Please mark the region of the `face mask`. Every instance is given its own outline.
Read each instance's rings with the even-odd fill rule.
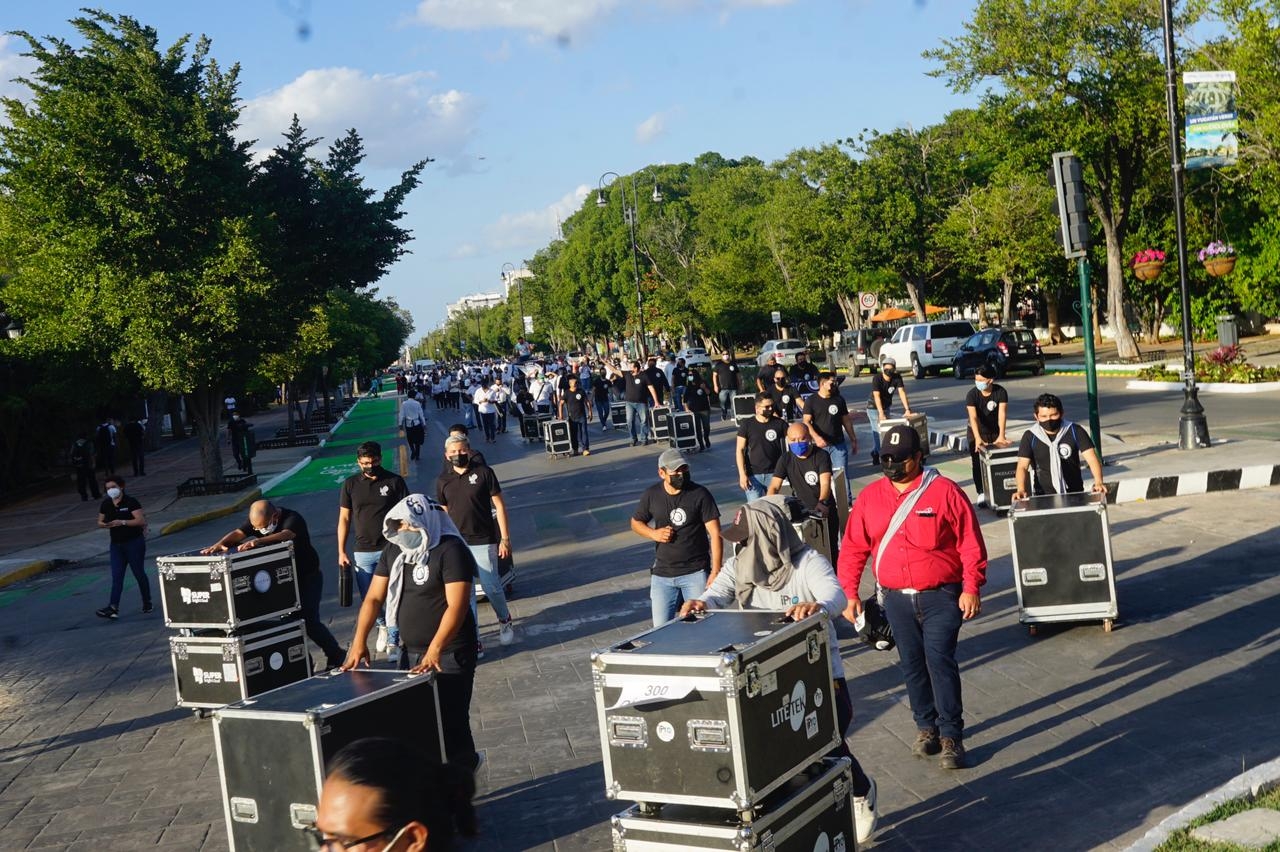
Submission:
[[[687,483],[688,475],[685,473],[673,473],[668,475],[668,483],[674,490],[679,491],[683,489]]]
[[[892,375],[895,371],[896,368],[892,366],[885,366],[883,369],[884,374],[888,375]]]
[[[1063,418],[1059,417],[1041,421],[1040,424],[1045,431],[1051,433],[1056,433],[1061,427]]]
[[[452,464],[456,467],[462,468],[468,465],[470,457],[468,453],[459,453],[451,458]]]
[[[808,451],[811,443],[807,441],[798,441],[796,442],[789,442],[788,447],[792,454],[798,457],[804,456]]]
[[[982,381],[975,381],[975,387],[980,391],[986,391],[990,386],[990,382]]]
[[[882,470],[885,476],[892,481],[899,483],[909,481],[910,477],[907,470],[909,462],[898,462],[884,456],[881,461]]]
[[[271,522],[267,526],[254,529],[261,535],[268,535],[275,531],[276,527],[276,522]]]
[[[404,530],[386,537],[405,551],[415,551],[422,545],[424,537],[422,531],[410,529]]]
[[[109,498],[113,500],[119,499],[122,494],[122,490],[118,488],[108,488],[106,492]]]

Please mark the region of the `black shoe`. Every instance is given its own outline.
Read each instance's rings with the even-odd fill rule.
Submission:
[[[952,770],[963,769],[967,766],[966,755],[961,738],[942,737],[940,740],[941,756],[938,762],[942,769]]]
[[[95,614],[100,617],[111,620],[115,620],[118,619],[118,612],[116,608],[111,606],[106,606],[96,611]]]
[[[880,457],[879,453],[873,451],[870,455],[873,466],[878,466],[880,463]]]
[[[148,614],[154,612],[154,607],[152,601],[147,601],[143,603],[142,612],[144,614]]]
[[[636,440],[632,440],[630,444],[631,447],[635,447],[639,445],[639,442]]]
[[[938,754],[941,749],[938,730],[934,729],[920,729],[911,752],[918,757],[925,757]]]

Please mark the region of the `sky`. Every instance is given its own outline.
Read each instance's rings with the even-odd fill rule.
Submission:
[[[276,145],[296,112],[309,134],[331,141],[354,126],[366,142],[366,184],[384,191],[416,160],[431,157],[420,187],[409,197],[401,224],[414,234],[407,254],[376,287],[413,313],[416,339],[445,320],[445,305],[469,293],[500,292],[503,264],[520,265],[556,237],[557,223],[579,208],[605,172],[629,173],[647,165],[686,162],[707,151],[774,161],[794,149],[843,140],[869,128],[881,130],[938,123],[951,110],[975,104],[975,96],[953,94],[920,53],[960,34],[974,4],[968,0],[415,0],[223,0],[203,4],[182,0],[45,0],[11,6],[2,18],[3,30],[74,39],[68,20],[85,4],[155,27],[165,47],[187,34],[208,36],[220,65],[241,64],[242,136],[265,151]],[[20,39],[0,35],[0,94],[23,97],[25,89],[10,81],[33,68]]]

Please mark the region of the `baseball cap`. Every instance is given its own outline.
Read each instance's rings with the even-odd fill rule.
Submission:
[[[890,356],[886,356],[881,359],[881,365],[892,365],[896,366],[896,360]]]
[[[745,507],[740,507],[735,514],[732,522],[728,524],[721,524],[720,532],[722,539],[736,543],[741,543],[747,540],[749,531]]]
[[[688,462],[678,450],[674,449],[667,449],[659,456],[659,464],[660,468],[665,470],[669,473],[675,472],[682,467],[688,467]]]
[[[919,435],[915,429],[907,425],[899,424],[887,430],[882,437],[880,454],[882,458],[889,458],[896,462],[902,462],[908,460],[921,448]]]

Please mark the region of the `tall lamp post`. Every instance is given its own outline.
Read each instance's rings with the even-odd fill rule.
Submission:
[[[1188,450],[1209,447],[1210,441],[1207,419],[1198,397],[1195,375],[1187,264],[1183,178],[1184,169],[1181,158],[1177,100],[1177,74],[1174,50],[1172,0],[1162,0],[1166,78],[1166,97],[1170,139],[1176,236],[1177,245],[1184,358],[1184,401],[1180,410],[1179,449]]]
[[[636,228],[638,216],[638,194],[636,188],[634,172],[630,177],[631,189],[630,205],[628,202],[625,182],[622,187],[622,193],[624,205],[624,218],[629,226],[633,264],[633,271],[636,296],[638,332],[637,347],[637,358],[643,358],[646,353],[643,314],[643,298],[640,281]],[[622,178],[615,172],[610,171],[603,174],[598,181],[597,207],[609,206],[604,191],[605,179],[611,176],[616,179]],[[651,199],[654,203],[659,203],[663,200],[655,176],[648,170],[654,178],[654,186]]]

